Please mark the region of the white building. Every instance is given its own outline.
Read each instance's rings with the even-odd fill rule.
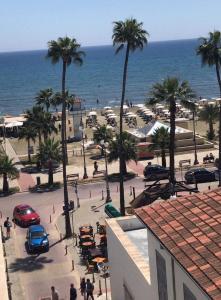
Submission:
[[[110,266],[110,276],[112,300],[192,300],[221,299],[221,189],[201,194],[196,194],[143,207],[136,210],[136,216],[113,219],[107,219],[108,250]]]

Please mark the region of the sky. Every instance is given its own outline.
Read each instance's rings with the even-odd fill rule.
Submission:
[[[68,36],[76,38],[79,43],[83,46],[108,45],[112,43],[111,37],[112,35],[113,21],[124,20],[131,17],[136,18],[139,22],[143,22],[144,29],[148,31],[150,35],[149,41],[158,41],[197,38],[202,36],[206,36],[209,31],[213,31],[214,29],[221,30],[221,0],[121,0],[83,0],[79,1],[71,0],[0,0],[0,52],[11,51],[25,50],[46,49],[48,40],[56,39],[60,36]]]

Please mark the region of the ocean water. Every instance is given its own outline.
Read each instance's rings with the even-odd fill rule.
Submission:
[[[134,103],[143,103],[147,96],[152,85],[168,76],[176,76],[182,80],[188,80],[191,86],[200,97],[218,97],[218,87],[214,68],[201,67],[200,57],[196,56],[197,40],[181,40],[179,41],[155,42],[149,43],[145,49],[131,54],[129,59],[128,76],[126,91],[126,98]],[[37,51],[32,51],[5,53],[0,53],[0,114],[11,114],[15,115],[22,112],[33,105],[36,93],[41,89],[51,87],[56,91],[60,91],[61,87],[61,63],[53,66],[50,61],[45,58],[47,50],[39,50]],[[99,106],[102,107],[108,104],[112,106],[119,105],[121,96],[121,89],[124,58],[124,53],[116,55],[112,46],[97,46],[84,48],[86,55],[84,59],[84,64],[80,67],[73,65],[69,66],[67,74],[67,88],[71,92],[84,99],[87,108],[98,107],[96,103],[97,97],[100,101]]]

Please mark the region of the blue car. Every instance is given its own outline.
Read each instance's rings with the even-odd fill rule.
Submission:
[[[43,251],[48,251],[49,249],[49,244],[48,235],[50,234],[47,234],[43,226],[39,225],[33,225],[29,227],[27,231],[27,243],[29,252],[33,252],[38,251],[36,252]]]

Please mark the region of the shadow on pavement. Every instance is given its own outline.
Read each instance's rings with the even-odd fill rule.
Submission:
[[[23,258],[17,258],[14,262],[9,265],[9,271],[12,272],[16,272],[20,271],[27,272],[31,272],[37,270],[43,269],[45,264],[52,263],[53,261],[53,259],[48,259],[47,257],[43,256],[36,255],[34,256],[30,256]]]

